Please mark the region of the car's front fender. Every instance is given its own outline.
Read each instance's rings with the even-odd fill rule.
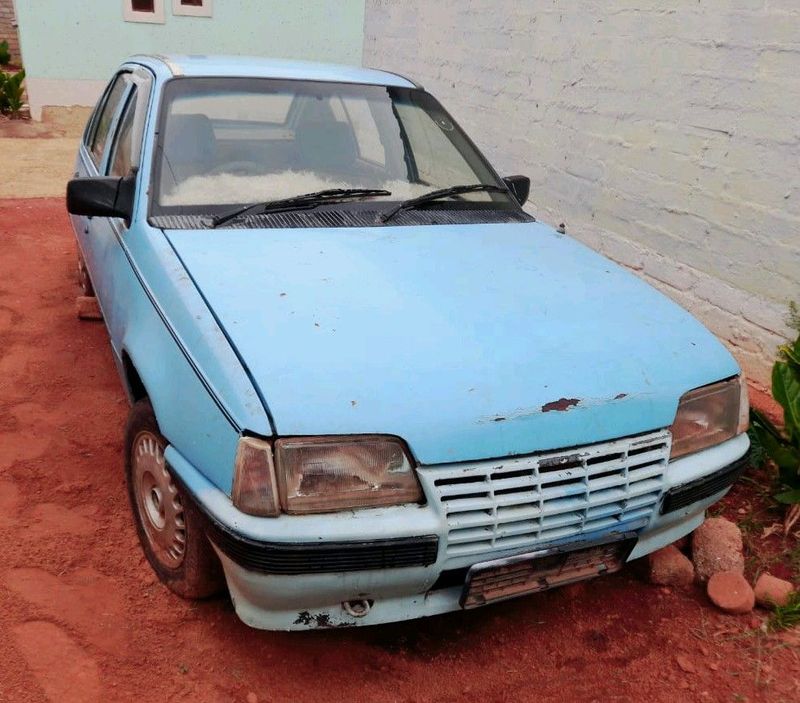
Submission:
[[[176,446],[221,490],[230,492],[236,443],[244,429],[264,435],[272,434],[268,416],[244,369],[189,276],[160,230],[142,226],[124,233],[119,241],[127,259],[127,272],[119,277],[114,301],[120,322],[121,338],[114,343],[119,363],[127,355],[152,402],[161,430],[170,443]]]

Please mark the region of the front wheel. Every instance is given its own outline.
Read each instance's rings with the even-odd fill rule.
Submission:
[[[150,402],[146,399],[135,402],[130,412],[125,434],[126,474],[129,497],[139,539],[146,557],[161,581],[176,594],[189,599],[205,598],[219,592],[225,585],[220,563],[205,534],[201,515],[189,496],[176,485],[165,462],[164,453],[167,443],[160,431]]]

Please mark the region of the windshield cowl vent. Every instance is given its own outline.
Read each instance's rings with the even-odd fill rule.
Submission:
[[[284,212],[252,215],[225,224],[220,229],[275,229],[320,228],[385,227],[435,225],[453,225],[533,222],[534,218],[522,212],[496,209],[441,209],[437,208],[417,211],[402,211],[385,225],[378,222],[379,210],[331,210]],[[181,215],[171,214],[150,217],[149,223],[163,229],[209,229],[209,215],[195,214]]]

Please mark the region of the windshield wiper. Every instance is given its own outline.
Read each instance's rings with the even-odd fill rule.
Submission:
[[[380,222],[385,223],[402,211],[415,208],[420,205],[453,196],[475,192],[499,192],[508,193],[508,189],[500,186],[488,184],[473,184],[471,185],[459,185],[433,191],[411,199],[402,202],[394,208],[380,216]]]
[[[384,189],[329,189],[300,195],[278,200],[260,202],[236,208],[228,212],[215,216],[211,221],[211,227],[216,228],[230,221],[253,212],[260,211],[260,214],[288,210],[312,208],[325,203],[364,198],[374,196],[390,196],[391,192]]]

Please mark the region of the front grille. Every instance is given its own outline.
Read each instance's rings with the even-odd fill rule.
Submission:
[[[447,556],[463,556],[548,543],[575,536],[602,531],[637,529],[648,521],[663,493],[663,475],[669,459],[671,435],[667,430],[589,446],[505,460],[421,468],[420,474],[440,503],[448,524]]]

